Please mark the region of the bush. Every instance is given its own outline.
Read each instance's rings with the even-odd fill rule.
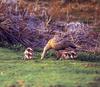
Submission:
[[[12,45],[9,45],[11,46],[7,48],[9,48],[16,51],[22,51],[26,48],[22,45],[20,44],[16,44]]]
[[[0,47],[11,49],[15,51],[22,51],[26,48],[21,44],[9,44],[8,42],[4,41],[2,42],[0,42]]]
[[[48,58],[52,57],[56,57],[55,52],[53,50],[49,50],[51,51],[47,52],[46,57]]]
[[[78,58],[78,60],[84,61],[97,62],[95,61],[99,62],[100,60],[100,54],[98,55],[96,55],[92,53],[81,52],[83,53],[79,53]]]

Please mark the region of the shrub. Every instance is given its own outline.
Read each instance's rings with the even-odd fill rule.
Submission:
[[[55,54],[56,53],[52,50],[51,50],[48,52],[47,53],[46,57],[48,58],[52,57],[56,57]]]
[[[92,53],[81,52],[83,53],[79,53],[78,58],[78,60],[85,61],[95,62],[96,61],[100,61],[100,54],[98,55],[96,55]]]

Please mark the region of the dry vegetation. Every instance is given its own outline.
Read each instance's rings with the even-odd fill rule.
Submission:
[[[61,34],[61,37],[63,34],[67,34],[68,36],[68,38],[72,38],[74,41],[75,42],[80,42],[77,44],[83,45],[83,47],[87,48],[86,46],[84,45],[92,45],[89,47],[95,47],[93,48],[88,48],[90,50],[94,49],[93,50],[93,51],[99,47],[100,37],[100,15],[100,2],[96,0],[86,0],[88,1],[80,0],[67,0],[67,2],[63,0],[22,0],[18,0],[18,2],[17,2],[13,0],[9,3],[1,2],[4,0],[1,0],[0,9],[0,37],[1,45],[5,45],[4,44],[6,40],[6,43],[15,44],[21,44],[25,46],[26,47],[30,46],[33,47],[40,47],[45,45],[48,40],[56,34]],[[75,32],[74,35],[72,32],[68,32],[68,22],[70,25],[70,21],[71,23],[73,22],[74,24],[72,25],[76,26],[76,28],[79,33]],[[81,32],[79,32],[76,25],[78,24],[76,23],[80,23],[79,26],[81,26],[82,24]],[[88,26],[86,25],[90,26],[87,28],[83,26]],[[85,34],[80,36],[81,33],[83,33]],[[81,37],[81,39],[79,38],[76,37]],[[100,50],[99,48],[98,51]]]

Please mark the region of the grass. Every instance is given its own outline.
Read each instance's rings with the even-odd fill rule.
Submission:
[[[45,58],[44,60],[40,60],[40,53],[38,52],[37,51],[33,60],[30,60],[26,61],[21,59],[23,55],[22,52],[18,52],[11,50],[3,48],[0,48],[0,87],[99,87],[100,85],[100,65],[99,67],[100,62],[81,61],[79,60],[65,60],[59,61],[61,60],[56,60],[53,58]]]

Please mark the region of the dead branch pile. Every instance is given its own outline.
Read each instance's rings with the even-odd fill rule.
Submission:
[[[22,2],[18,2],[20,3],[14,3],[14,6],[13,4],[1,3],[0,6],[0,42],[6,41],[7,42],[10,44],[17,44],[19,43],[25,46],[26,47],[40,47],[44,46],[49,39],[55,35],[58,35],[63,38],[63,37],[74,42],[75,43],[80,45],[86,50],[90,50],[100,46],[100,34],[93,31],[89,25],[79,22],[72,22],[68,23],[64,21],[56,21],[58,20],[53,21],[45,20],[51,15],[46,14],[47,9],[39,9],[41,8],[37,6],[35,7],[31,5],[26,4],[28,3]],[[22,0],[21,0],[19,1],[24,1]],[[28,9],[27,7],[28,5]]]

